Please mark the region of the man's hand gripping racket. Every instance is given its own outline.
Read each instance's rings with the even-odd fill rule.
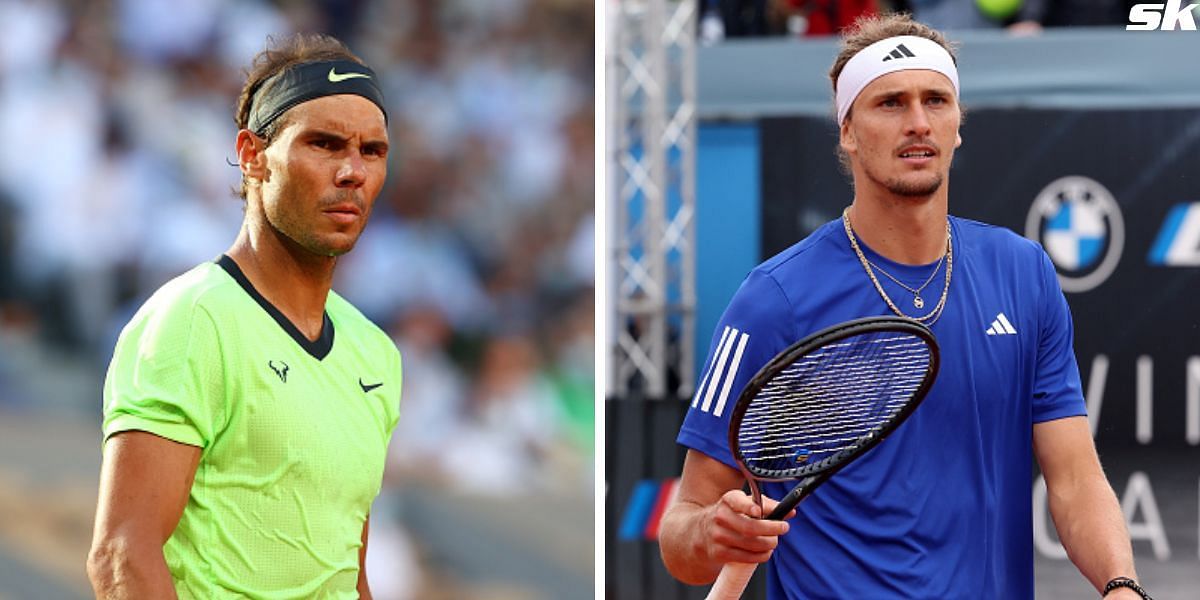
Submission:
[[[841,468],[865,454],[903,422],[922,401],[932,385],[939,367],[939,349],[930,329],[912,319],[886,316],[858,319],[827,328],[796,342],[765,365],[745,386],[731,414],[729,440],[732,453],[749,486],[755,503],[763,506],[758,482],[799,480],[794,488],[765,519],[779,520]],[[755,564],[726,563],[706,599],[729,600],[740,598],[755,569]]]

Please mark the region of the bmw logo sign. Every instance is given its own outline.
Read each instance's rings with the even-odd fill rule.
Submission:
[[[1062,290],[1069,292],[1084,292],[1095,288],[1108,278],[1119,262],[1124,240],[1124,227],[1120,209],[1110,192],[1097,181],[1081,176],[1067,176],[1054,181],[1045,187],[1036,198],[1028,214],[1026,224],[1026,237],[1040,242],[1055,265]]]

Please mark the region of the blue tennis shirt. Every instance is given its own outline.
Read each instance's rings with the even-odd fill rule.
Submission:
[[[769,563],[769,599],[845,598],[850,599],[909,598],[967,599],[1033,597],[1032,500],[1032,426],[1037,423],[1086,413],[1072,344],[1073,324],[1052,265],[1040,246],[1004,229],[952,216],[953,272],[944,312],[932,327],[941,348],[941,371],[924,403],[888,439],[837,474],[803,502]],[[678,437],[678,442],[734,467],[728,443],[729,416],[741,390],[759,369],[785,347],[815,331],[853,318],[891,314],[852,249],[839,219],[754,269],[731,300],[715,332],[699,385]],[[895,304],[911,316],[923,316],[934,307],[944,288],[941,270],[922,294],[924,309],[914,309],[912,293],[877,273],[878,280]],[[935,265],[905,266],[879,255],[858,241],[870,260],[914,289],[927,280]],[[763,485],[763,494],[780,499],[795,482]]]

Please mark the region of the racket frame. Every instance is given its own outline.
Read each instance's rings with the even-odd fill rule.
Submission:
[[[773,482],[794,481],[797,477],[761,477],[750,471],[741,456],[738,434],[744,415],[757,394],[778,374],[803,356],[837,341],[862,334],[881,332],[907,333],[922,339],[930,350],[929,366],[924,377],[910,399],[893,418],[886,422],[882,428],[863,441],[822,460],[827,466],[801,479],[794,489],[781,499],[775,510],[764,518],[771,520],[780,520],[802,500],[839,470],[878,444],[906,420],[924,399],[935,380],[940,366],[940,351],[936,339],[930,329],[916,320],[897,316],[885,315],[857,319],[833,325],[810,335],[788,347],[765,365],[752,377],[740,394],[731,416],[729,431],[729,447],[737,466],[748,483],[754,502],[762,507],[761,493],[758,482]]]

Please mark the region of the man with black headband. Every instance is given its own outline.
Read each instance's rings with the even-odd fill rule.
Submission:
[[[706,369],[677,440],[689,448],[677,494],[660,525],[661,553],[670,572],[691,584],[712,583],[725,563],[772,563],[766,573],[769,598],[911,598],[964,599],[1033,598],[1032,461],[1037,460],[1045,476],[1053,519],[1068,554],[1088,581],[1109,598],[1139,598],[1130,542],[1120,507],[1101,470],[1092,441],[1072,346],[1072,321],[1054,270],[1041,247],[1006,230],[948,215],[948,176],[961,122],[957,65],[943,35],[902,15],[861,20],[845,40],[831,73],[840,130],[839,154],[853,179],[854,198],[844,214],[752,271],[728,306],[714,335]],[[818,330],[851,319],[895,313],[930,325],[941,346],[941,373],[923,403],[892,436],[818,488],[788,523],[757,520],[776,504],[766,499],[763,513],[746,493],[728,445],[730,405],[762,365],[790,344]],[[763,483],[763,495],[779,498],[794,484]]]
[[[330,289],[336,258],[354,247],[385,179],[388,147],[387,116],[375,74],[335,38],[303,34],[285,40],[255,57],[238,104],[236,148],[246,206],[242,228],[229,251],[167,283],[146,302],[120,334],[104,387],[103,462],[94,538],[87,569],[97,596],[103,598],[370,598],[363,563],[367,545],[369,508],[380,488],[387,443],[398,418],[401,377],[400,356],[389,337]]]

